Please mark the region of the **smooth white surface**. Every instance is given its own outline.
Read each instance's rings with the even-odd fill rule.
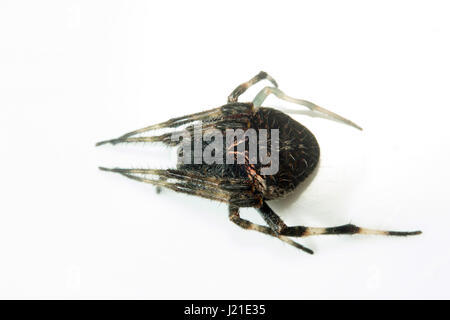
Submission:
[[[0,132],[1,138],[0,265],[0,298],[333,298],[450,298],[449,203],[450,22],[448,1],[309,1],[229,1],[222,3],[207,1],[0,1]],[[270,73],[288,95],[313,101],[354,121],[364,128],[364,132],[332,121],[301,115],[302,109],[270,97],[265,105],[300,111],[292,116],[315,133],[323,151],[319,172],[304,193],[271,204],[287,223],[330,227],[351,222],[361,226],[399,230],[423,230],[423,236],[407,238],[324,236],[299,240],[316,252],[312,257],[268,236],[242,230],[228,221],[226,205],[165,191],[158,196],[153,187],[97,170],[97,166],[166,167],[173,163],[173,154],[166,148],[139,145],[95,148],[94,143],[160,121],[224,104],[231,90],[263,69]],[[261,222],[256,210],[245,209],[242,216]],[[250,101],[263,84],[242,96]]]

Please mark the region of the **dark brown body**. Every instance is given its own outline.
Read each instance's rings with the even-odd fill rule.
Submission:
[[[317,141],[313,134],[305,127],[283,112],[270,108],[265,108],[261,107],[256,110],[253,123],[254,128],[279,129],[279,170],[277,174],[265,176],[266,186],[266,190],[263,197],[268,200],[274,199],[285,196],[292,191],[313,172],[318,163],[320,155],[320,149]]]
[[[224,117],[205,124],[222,131],[224,136],[223,153],[234,152],[227,147],[225,139],[225,129],[241,129],[245,130],[251,128],[259,132],[259,129],[267,129],[269,144],[271,140],[270,129],[279,129],[279,171],[273,175],[261,175],[261,169],[262,165],[259,161],[255,164],[178,164],[177,169],[190,172],[194,175],[199,174],[206,177],[216,177],[220,179],[230,179],[247,180],[249,185],[253,185],[253,193],[259,193],[259,199],[270,200],[282,197],[291,192],[314,171],[319,160],[320,148],[313,134],[305,127],[283,112],[270,108],[260,107],[255,109],[251,103],[234,103],[221,107]],[[248,206],[254,206],[253,202],[249,201]],[[192,145],[191,155],[195,154]],[[208,145],[204,141],[203,148]],[[245,149],[248,150],[248,141]],[[238,109],[238,112],[231,111]]]

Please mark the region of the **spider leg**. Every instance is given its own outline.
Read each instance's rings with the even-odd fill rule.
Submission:
[[[204,177],[199,175],[194,174],[185,170],[170,169],[166,170],[158,169],[136,169],[114,168],[109,168],[99,167],[100,170],[118,173],[126,177],[137,181],[151,184],[159,187],[163,187],[178,192],[198,196],[212,200],[228,203],[231,197],[232,192],[220,188],[221,180],[217,178]],[[147,176],[154,176],[157,178],[150,178]]]
[[[96,146],[98,146],[109,143],[115,145],[115,144],[124,143],[143,142],[145,143],[160,142],[170,146],[175,146],[179,144],[181,140],[172,140],[172,137],[177,136],[182,136],[183,131],[177,131],[156,136],[142,137],[130,137],[122,136],[118,138],[114,139],[107,140],[96,143]]]
[[[278,234],[270,228],[268,227],[256,224],[249,221],[241,218],[239,214],[239,208],[234,206],[229,206],[229,219],[234,223],[244,229],[257,231],[271,236],[279,239],[289,244],[310,254],[314,254],[312,250],[301,245],[285,236]]]
[[[326,115],[334,119],[342,122],[346,124],[354,127],[362,131],[362,128],[353,122],[333,112],[323,108],[313,103],[306,100],[298,99],[287,96],[284,92],[277,88],[271,87],[265,87],[257,94],[253,101],[254,106],[257,107],[261,106],[263,102],[264,102],[268,95],[273,94],[277,97],[283,100],[300,105],[302,105],[308,108],[312,111],[318,112]]]
[[[181,169],[139,169],[109,168],[99,167],[100,170],[118,173],[128,178],[142,182],[148,183],[160,188],[164,187],[174,191],[198,196],[212,200],[229,203],[236,206],[249,207],[253,207],[258,205],[262,202],[260,195],[254,193],[252,187],[250,180],[235,178],[222,178],[205,176],[189,170]],[[149,175],[155,177],[150,179]]]
[[[408,236],[421,234],[421,231],[404,232],[396,231],[388,231],[369,229],[359,227],[352,224],[348,224],[334,227],[323,228],[300,226],[287,226],[275,212],[268,206],[266,202],[263,202],[263,205],[258,210],[262,217],[275,232],[280,235],[295,237],[302,237],[316,235],[327,235],[354,234],[377,235],[400,236]]]
[[[162,192],[162,187],[160,186],[156,186],[156,193],[159,194]],[[167,180],[167,179],[163,177],[159,177],[159,179],[164,181]]]
[[[203,133],[207,130],[212,128],[225,129],[229,127],[237,127],[247,123],[247,119],[251,116],[253,109],[253,103],[230,103],[221,107],[202,112],[171,119],[165,122],[153,125],[127,133],[117,138],[98,142],[96,146],[104,145],[109,143],[114,145],[120,143],[145,142],[161,142],[171,146],[175,146],[179,144],[181,140],[172,140],[173,137],[181,137],[187,132],[191,137],[195,130],[193,125],[188,126],[185,130],[169,132],[158,136],[151,136],[147,137],[141,136],[135,137],[135,135],[158,129],[171,128],[175,128],[193,122],[197,122],[201,121]]]
[[[275,87],[278,87],[277,82],[269,75],[266,72],[262,71],[248,81],[241,84],[233,90],[231,94],[228,97],[228,103],[236,102],[238,101],[238,97],[245,92],[248,88],[262,80],[266,79],[270,81]]]
[[[170,141],[170,134],[163,135],[158,137],[136,137],[131,139],[129,138],[135,135],[153,130],[161,129],[166,128],[174,128],[195,121],[210,120],[222,117],[222,107],[213,109],[180,117],[170,119],[170,120],[157,124],[148,126],[125,134],[115,139],[108,140],[102,141],[97,143],[96,146],[98,146],[109,143],[114,144],[125,142],[154,142],[163,140],[169,138]]]

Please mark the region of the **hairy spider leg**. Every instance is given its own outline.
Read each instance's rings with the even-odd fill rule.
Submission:
[[[323,228],[300,226],[287,226],[275,212],[264,201],[262,206],[258,208],[260,214],[273,231],[280,235],[295,237],[302,237],[316,235],[337,235],[346,234],[350,235],[354,234],[375,235],[400,236],[408,236],[421,234],[421,231],[404,232],[396,231],[388,231],[368,229],[359,227],[352,224],[348,224],[340,226]]]
[[[239,214],[239,207],[233,206],[229,206],[229,219],[234,223],[244,229],[257,231],[271,236],[280,239],[280,240],[289,244],[310,254],[314,254],[312,250],[296,242],[285,236],[279,234],[272,230],[271,228],[253,223],[247,220],[241,218]]]
[[[273,94],[279,98],[286,101],[307,107],[312,111],[318,112],[326,115],[336,120],[340,121],[356,128],[362,131],[362,128],[353,122],[335,113],[306,100],[293,98],[287,95],[279,89],[276,81],[269,75],[266,72],[262,71],[254,77],[248,81],[243,83],[236,88],[228,97],[228,102],[237,102],[239,96],[245,92],[248,88],[262,80],[266,79],[270,81],[275,86],[273,87],[267,86],[260,91],[256,96],[253,101],[254,107],[260,107],[267,97],[268,95]]]
[[[293,98],[289,96],[287,96],[284,92],[277,88],[271,87],[265,87],[257,94],[253,101],[254,107],[260,107],[265,100],[269,96],[267,95],[273,94],[280,99],[286,101],[307,107],[312,111],[321,113],[327,115],[327,116],[351,126],[352,126],[362,131],[362,128],[353,122],[333,112],[319,106],[311,102],[306,100]]]
[[[234,124],[231,120],[235,120],[241,117],[249,117],[253,110],[253,103],[230,103],[221,107],[172,119],[158,124],[153,125],[127,133],[115,139],[106,140],[96,143],[96,146],[104,145],[109,143],[114,145],[120,143],[147,142],[161,142],[171,146],[175,146],[179,144],[180,140],[172,140],[173,135],[182,136],[184,131],[178,131],[166,133],[158,136],[142,137],[143,136],[133,137],[135,135],[158,129],[170,128],[174,128],[197,121],[203,121],[202,126],[203,132],[210,128],[214,128],[218,123],[228,119],[230,122],[226,123],[229,127]],[[194,127],[192,126],[185,129],[190,133],[193,134]]]
[[[182,137],[185,132],[189,132],[192,136],[194,129],[193,125],[189,127],[187,127],[185,131],[175,131],[167,133],[161,135],[141,137],[121,137],[114,139],[99,142],[95,145],[98,146],[109,143],[113,144],[113,145],[121,143],[151,143],[160,142],[169,146],[176,146],[181,143],[181,139],[177,140],[172,137]],[[214,128],[214,123],[207,123],[202,125],[202,135],[209,129]]]
[[[333,112],[319,106],[309,101],[301,99],[296,99],[289,96],[284,93],[284,92],[277,88],[270,87],[266,87],[260,91],[253,100],[254,107],[260,107],[269,94],[273,94],[282,100],[290,102],[307,107],[309,110],[322,113],[329,117],[361,130],[363,129],[355,123]]]
[[[172,140],[173,135],[182,134],[182,130],[178,132],[173,132],[160,135],[156,136],[144,137],[121,137],[114,139],[103,141],[97,143],[96,146],[98,146],[109,143],[115,145],[115,144],[124,143],[136,143],[141,142],[145,143],[160,142],[170,146],[174,146],[178,145],[181,141]]]
[[[230,198],[230,193],[219,189],[219,183],[210,179],[202,177],[196,177],[180,170],[171,169],[167,170],[155,169],[135,169],[113,168],[109,168],[99,167],[100,170],[118,173],[128,178],[138,181],[170,189],[177,192],[194,195],[213,200],[228,203]],[[163,178],[161,179],[150,179],[140,175],[152,175]],[[176,180],[174,182],[166,181],[168,179]]]
[[[118,173],[128,178],[153,185],[170,189],[177,192],[198,196],[212,200],[243,206],[252,207],[261,202],[261,195],[252,193],[252,188],[251,181],[243,179],[214,177],[207,177],[188,170],[170,169],[165,170],[161,169],[137,169],[115,168],[109,168],[99,167],[100,170]],[[155,176],[155,179],[151,179],[145,176]]]
[[[161,129],[166,128],[173,128],[178,127],[185,124],[196,121],[209,120],[220,118],[222,114],[221,108],[215,108],[210,110],[209,110],[171,119],[167,121],[157,124],[148,126],[125,134],[115,139],[108,140],[102,141],[97,143],[96,146],[98,146],[109,143],[114,144],[128,142],[152,142],[167,141],[166,138],[170,139],[171,133],[167,134],[157,137],[141,137],[129,138],[135,135],[153,130]]]
[[[254,85],[260,81],[266,79],[270,81],[275,87],[278,87],[277,82],[269,75],[266,72],[262,71],[248,81],[241,84],[233,90],[231,94],[228,97],[228,103],[237,102],[240,95],[241,95],[250,87]]]

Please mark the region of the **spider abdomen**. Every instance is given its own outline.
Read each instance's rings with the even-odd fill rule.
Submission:
[[[233,116],[232,120],[228,117],[212,122],[215,128],[219,128],[223,135],[223,154],[225,159],[220,163],[194,163],[195,148],[194,143],[189,144],[190,149],[190,155],[188,163],[179,163],[176,168],[206,177],[215,177],[219,179],[237,179],[241,181],[241,185],[236,185],[236,192],[243,192],[237,187],[247,186],[255,194],[255,198],[271,200],[285,196],[292,191],[313,172],[317,165],[320,153],[319,146],[313,134],[305,127],[281,111],[270,108],[253,108],[252,104],[247,104],[248,111]],[[250,143],[255,143],[248,139],[238,138],[233,146],[228,145],[226,134],[227,129],[237,130],[253,129],[258,136],[257,145],[258,155],[252,155]],[[238,163],[238,153],[242,154],[237,145],[244,147],[246,156],[245,163]],[[272,135],[272,130],[278,130],[278,148],[272,149],[272,143],[276,137]],[[261,154],[267,154],[271,162],[262,164]],[[267,141],[261,141],[261,128],[267,132]],[[210,143],[203,139],[201,146],[203,153]],[[229,164],[226,160],[227,153],[233,155],[233,162]],[[263,170],[269,166],[275,170],[270,173]],[[184,146],[179,149],[179,155],[183,154]],[[277,161],[273,156],[275,151],[277,155]],[[248,203],[253,205],[253,201]]]
[[[256,110],[252,119],[252,127],[256,129],[267,129],[269,135],[271,129],[279,129],[279,146],[278,150],[279,164],[279,168],[276,174],[262,176],[265,182],[265,189],[263,193],[264,198],[268,200],[282,197],[291,192],[314,171],[318,163],[320,155],[320,149],[317,141],[313,134],[305,127],[283,112],[270,108],[265,108],[261,107]]]

